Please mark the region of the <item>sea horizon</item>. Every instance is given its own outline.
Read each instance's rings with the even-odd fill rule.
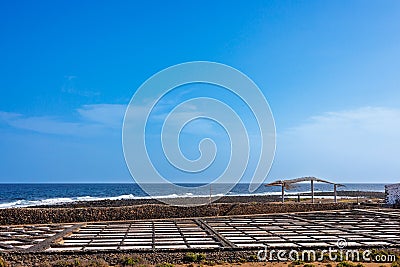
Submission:
[[[178,183],[183,186],[182,191],[177,192],[176,189],[170,188],[164,184],[148,184],[156,189],[157,195],[149,196],[137,183],[2,183],[0,187],[0,208],[25,207],[44,205],[53,205],[83,201],[117,200],[122,199],[151,199],[152,197],[161,198],[200,197],[210,197],[210,191],[209,186],[189,193],[184,190],[185,187],[198,187],[199,183]],[[211,196],[260,196],[277,195],[281,194],[281,188],[261,186],[253,192],[249,191],[249,183],[240,183],[232,185],[232,189],[226,194],[221,193],[227,184],[212,184],[211,191]],[[338,191],[355,191],[384,192],[386,183],[346,183],[343,188],[339,186]],[[286,194],[304,194],[310,192],[310,187],[309,183],[302,183],[290,190],[286,190]],[[330,184],[315,183],[315,193],[326,192],[332,192],[333,188]]]

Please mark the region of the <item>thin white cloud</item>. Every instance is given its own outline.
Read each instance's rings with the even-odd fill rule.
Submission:
[[[101,134],[103,131],[120,129],[122,126],[122,121],[126,105],[108,104],[101,104],[97,105],[86,105],[76,110],[78,111],[79,116],[72,121],[67,121],[55,116],[27,116],[22,114],[0,111],[0,122],[14,128],[48,134],[67,135],[78,135],[89,136],[95,134]]]
[[[78,80],[78,77],[73,75],[67,75],[66,74],[64,83],[61,89],[62,92],[65,93],[77,95],[85,97],[92,97],[99,96],[100,94],[100,92],[92,90],[84,89],[80,89],[76,84],[76,80]]]
[[[276,168],[273,173],[285,177],[289,177],[305,175],[317,175],[334,178],[343,182],[350,179],[362,182],[379,182],[400,180],[400,166],[399,162],[400,140],[400,109],[377,107],[365,107],[357,109],[335,112],[330,112],[310,118],[308,122],[288,130],[278,135]]]
[[[85,105],[77,110],[81,117],[85,120],[92,123],[97,123],[108,127],[115,128],[122,128],[123,118],[126,109],[126,105],[116,104],[97,104],[95,105]]]
[[[307,122],[282,132],[277,137],[277,150],[275,163],[270,176],[274,178],[287,178],[306,175],[314,175],[328,178],[342,182],[350,181],[367,182],[395,182],[400,180],[400,165],[399,161],[400,141],[400,109],[379,107],[364,107],[358,109],[324,113],[318,116],[311,117]],[[50,116],[29,116],[22,114],[0,111],[0,124],[7,125],[12,128],[48,134],[80,136],[92,136],[120,132],[126,106],[115,104],[101,104],[97,105],[86,105],[77,109],[77,115],[74,120],[68,121],[58,117]],[[134,116],[143,116],[147,109],[145,106],[136,108]],[[190,107],[186,112],[198,115],[196,108]],[[206,131],[210,129],[195,127],[196,131]],[[160,110],[155,117],[157,119],[165,111]]]
[[[0,122],[3,122],[4,123],[10,120],[12,120],[22,116],[22,115],[17,113],[9,112],[0,111]]]

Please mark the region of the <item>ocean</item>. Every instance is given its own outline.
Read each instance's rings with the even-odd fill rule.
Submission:
[[[77,201],[89,201],[109,199],[141,199],[150,198],[137,184],[133,183],[121,184],[122,183],[114,184],[105,183],[99,184],[0,184],[0,208],[25,207],[41,205],[52,205]],[[278,195],[281,191],[280,187],[270,187],[260,186],[255,192],[250,193],[248,189],[248,184],[236,184],[233,188],[227,195]],[[196,194],[180,194],[175,192],[171,192],[165,185],[161,185],[153,184],[159,193],[157,197],[171,198],[176,197],[199,197],[197,196],[209,197],[210,191]],[[338,188],[338,190],[353,191],[365,191],[384,192],[385,184],[345,184],[345,187]],[[310,192],[310,187],[309,183],[302,183],[290,190],[286,190],[287,193],[299,193]],[[315,183],[315,192],[332,192],[333,190],[331,185]],[[218,190],[218,184],[213,184],[211,194],[214,195],[222,195]],[[193,187],[198,184],[185,184],[185,186]]]

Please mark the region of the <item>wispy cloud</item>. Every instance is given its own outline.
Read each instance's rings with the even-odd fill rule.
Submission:
[[[378,107],[364,107],[359,109],[334,112],[328,112],[324,114],[310,118],[309,122],[307,122],[299,126],[290,129],[283,134],[288,134],[314,137],[315,135],[319,136],[318,140],[335,141],[351,141],[354,145],[365,142],[365,137],[377,143],[383,142],[388,138],[398,137],[400,133],[400,109],[394,109]],[[327,146],[332,145],[332,142],[325,142]],[[337,146],[338,142],[333,145]]]
[[[22,114],[0,111],[0,123],[5,124],[13,128],[32,131],[46,134],[69,135],[79,135],[86,136],[96,134],[100,134],[106,130],[119,130],[122,126],[123,117],[126,106],[117,104],[100,104],[96,105],[85,105],[78,109],[77,110],[78,116],[71,121],[68,121],[62,118],[54,116],[30,116]]]
[[[400,109],[380,107],[365,107],[356,109],[325,113],[310,118],[304,123],[278,133],[276,159],[270,177],[281,178],[305,175],[315,175],[333,179],[337,181],[345,182],[350,180],[362,182],[367,181],[390,182],[397,181],[400,177],[400,165],[398,161],[400,146]],[[76,109],[76,116],[69,120],[54,116],[32,116],[16,113],[0,111],[0,125],[16,129],[54,135],[89,137],[114,133],[120,133],[124,116],[126,105],[112,104],[99,104],[95,105],[85,105]],[[188,114],[176,114],[178,122],[182,116],[190,114],[194,116],[201,114],[196,107],[189,107],[185,110]],[[196,133],[209,131],[205,124],[199,123],[192,128]],[[147,109],[144,102],[143,107],[136,107],[134,116],[144,116]],[[155,115],[156,120],[165,117],[165,110],[161,109]]]
[[[345,181],[349,179],[357,179],[361,182],[368,180],[373,181],[392,181],[400,178],[400,165],[398,161],[398,156],[400,149],[400,109],[377,107],[365,107],[357,109],[334,112],[329,112],[311,118],[305,123],[287,130],[278,135],[276,171],[280,170],[282,176],[317,175],[336,177]]]
[[[101,95],[99,91],[84,89],[80,89],[77,84],[77,81],[78,77],[73,75],[66,75],[65,78],[64,83],[61,89],[62,92],[65,93],[82,96],[85,97],[93,97]]]
[[[126,109],[126,105],[116,104],[98,104],[94,105],[85,105],[78,109],[77,110],[83,120],[92,123],[96,123],[102,125],[106,127],[115,128],[121,128],[123,121],[124,114]]]

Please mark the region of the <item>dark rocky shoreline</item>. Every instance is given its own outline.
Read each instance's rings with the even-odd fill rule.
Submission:
[[[118,207],[139,205],[150,204],[165,204],[155,199],[122,199],[120,200],[111,200],[89,201],[79,201],[71,203],[60,204],[54,205],[45,205],[30,207],[33,208],[73,208],[96,207]],[[262,203],[267,202],[279,202],[282,196],[278,195],[267,195],[263,196],[257,195],[253,196],[249,195],[247,196],[225,196],[218,199],[212,203],[243,203],[258,202]],[[338,191],[337,195],[341,197],[349,197],[353,198],[357,197],[385,199],[385,192],[355,191]],[[333,196],[333,192],[315,192],[315,197],[322,197]],[[302,197],[309,197],[311,193],[304,193],[299,195]],[[286,197],[297,197],[299,194],[287,194]],[[187,198],[188,202],[195,201],[195,198]]]

